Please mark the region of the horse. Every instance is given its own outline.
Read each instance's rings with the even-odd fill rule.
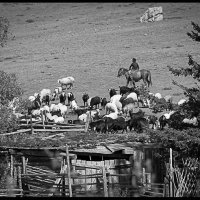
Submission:
[[[135,82],[137,82],[141,80],[142,79],[145,85],[147,85],[149,88],[149,85],[152,85],[151,76],[151,74],[149,70],[141,69],[143,70],[134,70],[134,71],[123,68],[120,68],[118,72],[118,73],[117,77],[121,77],[123,75],[126,77],[127,81],[126,87],[127,85],[128,87],[129,82],[133,82],[132,83],[135,88]]]

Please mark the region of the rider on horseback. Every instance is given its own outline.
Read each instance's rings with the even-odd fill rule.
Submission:
[[[132,64],[130,65],[129,70],[136,71],[134,70],[139,70],[139,66],[138,63],[137,63],[135,58],[132,59]]]

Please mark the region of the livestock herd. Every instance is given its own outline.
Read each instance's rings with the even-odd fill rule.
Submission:
[[[161,94],[159,93],[154,94],[150,92],[141,92],[141,87],[135,87],[119,86],[119,89],[108,89],[110,99],[102,98],[98,96],[91,97],[85,92],[82,97],[83,102],[82,106],[78,105],[75,97],[72,92],[67,92],[67,90],[73,88],[74,78],[72,77],[68,77],[57,80],[60,86],[57,86],[52,93],[50,89],[42,89],[40,93],[36,93],[28,98],[29,103],[28,114],[33,116],[33,120],[41,120],[43,116],[43,121],[58,123],[62,123],[66,122],[70,124],[85,124],[88,119],[89,121],[89,126],[90,130],[96,131],[101,133],[123,131],[121,132],[134,130],[139,133],[150,128],[163,130],[166,125],[170,126],[171,122],[178,117],[177,113],[177,108],[183,105],[188,100],[182,99],[177,103],[174,103],[172,96],[168,95],[163,98]],[[198,122],[196,118],[188,119],[182,116],[181,123],[197,126]],[[147,115],[140,107],[151,109],[152,113],[151,115]],[[67,119],[70,112],[77,116],[76,120]],[[158,118],[154,113],[159,112],[165,110],[167,112]],[[18,116],[23,120],[24,115],[18,113]],[[59,103],[55,103],[55,101],[59,101]]]

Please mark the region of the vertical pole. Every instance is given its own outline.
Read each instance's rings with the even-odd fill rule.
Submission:
[[[31,134],[33,134],[34,133],[33,128],[32,117],[32,113],[31,116],[30,120],[31,124]]]
[[[105,169],[104,162],[102,162],[102,167],[103,181],[104,193],[104,197],[108,197],[108,193],[107,182],[106,173]]]
[[[142,175],[143,179],[142,177],[143,181],[142,179],[143,185],[145,188],[146,186],[146,179],[145,172],[145,168],[142,168]]]
[[[66,150],[67,164],[67,169],[68,177],[69,191],[69,196],[72,197],[72,193],[71,180],[70,164],[69,155],[68,146],[66,143]]]
[[[18,177],[19,185],[19,189],[22,189],[22,185],[21,174],[21,166],[18,166]],[[22,197],[22,190],[20,193]]]
[[[172,180],[173,172],[172,159],[172,148],[170,148],[170,156],[169,160],[170,170],[170,197],[171,197],[175,196],[173,194],[173,187],[172,189],[173,185],[172,182],[173,178]]]
[[[12,153],[11,155],[11,167],[10,165],[11,169],[10,171],[11,175],[10,173],[11,177],[12,178],[13,178],[13,174],[14,170],[13,169],[14,163],[14,159]]]
[[[26,174],[26,165],[25,158],[26,157],[22,156],[22,166],[23,166],[22,170],[23,174]]]
[[[62,178],[62,196],[65,196],[65,172]],[[65,159],[63,155],[62,170],[64,168],[66,161],[65,163]]]

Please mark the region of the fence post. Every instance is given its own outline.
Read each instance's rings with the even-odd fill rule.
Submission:
[[[102,162],[102,167],[103,181],[104,193],[104,197],[108,197],[108,192],[107,181],[105,168],[103,160]]]
[[[173,172],[172,159],[172,148],[170,148],[170,156],[169,160],[170,174],[170,197],[173,197],[174,196],[173,191],[173,187],[172,189],[173,185],[172,180],[173,180],[172,175],[173,177]]]
[[[68,146],[66,143],[66,151],[67,165],[68,180],[69,188],[69,196],[72,197],[72,193],[71,178],[70,166],[69,153]]]

